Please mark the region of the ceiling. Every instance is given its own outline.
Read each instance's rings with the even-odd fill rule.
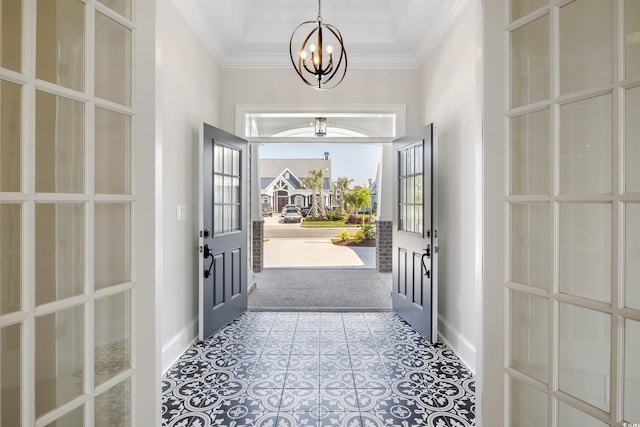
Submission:
[[[343,35],[350,68],[413,69],[418,68],[468,0],[324,0],[322,4],[322,17],[324,22],[336,26]],[[318,10],[317,0],[173,0],[188,22],[221,66],[227,68],[278,68],[291,66],[289,55],[289,40],[294,29],[302,22],[316,19]]]

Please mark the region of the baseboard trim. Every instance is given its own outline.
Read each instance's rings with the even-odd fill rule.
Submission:
[[[476,347],[471,343],[452,325],[440,315],[438,317],[438,334],[441,340],[445,342],[456,354],[461,360],[475,375],[476,371]]]
[[[162,369],[163,375],[197,339],[198,335],[198,318],[197,316],[192,320],[186,326],[169,340],[162,348]]]

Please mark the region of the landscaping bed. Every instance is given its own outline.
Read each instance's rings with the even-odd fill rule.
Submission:
[[[335,238],[337,239],[332,239],[332,243],[339,246],[349,246],[372,247],[376,247],[376,240],[374,239],[366,239],[361,241],[360,243],[356,243],[356,241],[352,239],[348,240],[342,240],[339,238]]]

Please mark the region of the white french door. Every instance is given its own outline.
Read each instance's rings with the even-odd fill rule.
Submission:
[[[505,16],[501,42],[505,42],[506,77],[501,81],[506,101],[501,120],[486,112],[490,125],[485,135],[485,200],[485,230],[496,231],[485,235],[489,255],[501,257],[485,273],[485,289],[494,285],[502,269],[503,295],[493,294],[503,307],[508,326],[503,329],[504,359],[504,426],[618,426],[625,423],[640,423],[640,167],[640,2],[633,0],[507,0],[485,10],[485,29],[492,15]],[[492,335],[496,327],[503,328],[499,315],[485,314],[485,334]],[[499,74],[485,78],[485,98],[493,95],[486,92],[500,78]],[[504,170],[505,193],[498,198],[500,173],[495,170]],[[485,30],[485,40],[497,42],[496,32]],[[485,304],[485,309],[497,307],[495,300]],[[490,400],[494,397],[485,391],[482,398]],[[492,105],[492,100],[485,100],[485,107]],[[498,419],[487,413],[485,419]],[[504,140],[504,155],[499,153]],[[501,136],[500,125],[507,131]]]
[[[135,196],[133,174],[133,142],[135,113],[133,90],[134,5],[131,0],[21,0],[0,2],[0,426],[135,426],[132,413],[136,381],[134,332],[137,289],[133,268]]]

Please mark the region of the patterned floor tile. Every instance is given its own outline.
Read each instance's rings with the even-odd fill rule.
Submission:
[[[163,426],[184,427],[233,426],[269,427],[320,426],[345,427],[408,426],[467,427],[475,424],[475,377],[448,347],[441,343],[432,344],[394,313],[279,312],[246,313],[223,328],[219,333],[189,349],[164,376],[162,383],[162,408]]]

